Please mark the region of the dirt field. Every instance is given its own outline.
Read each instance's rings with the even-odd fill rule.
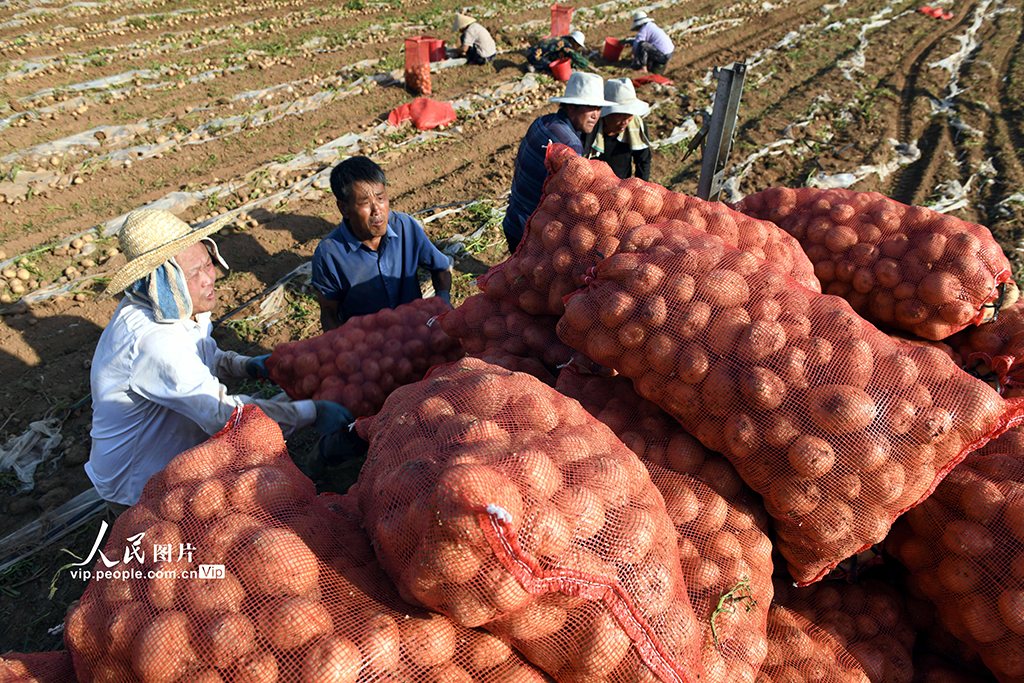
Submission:
[[[93,347],[117,302],[99,296],[110,273],[124,262],[111,235],[124,212],[163,199],[190,222],[241,209],[243,215],[217,239],[232,270],[220,279],[221,316],[243,305],[311,257],[318,242],[340,220],[332,196],[320,179],[340,154],[369,153],[387,170],[392,208],[430,218],[434,207],[479,202],[426,224],[432,239],[449,246],[453,235],[471,236],[456,260],[456,299],[473,292],[472,279],[508,256],[489,209],[503,207],[518,142],[534,117],[555,110],[546,100],[561,89],[550,77],[528,74],[521,49],[548,31],[548,4],[501,2],[465,8],[494,32],[501,53],[492,66],[443,68],[432,75],[434,99],[463,103],[457,123],[435,136],[381,125],[389,111],[413,98],[385,75],[403,65],[403,38],[419,34],[455,39],[450,29],[455,3],[291,0],[218,3],[205,0],[112,0],[89,3],[6,0],[0,3],[0,196],[0,267],[29,270],[28,294],[62,286],[63,293],[26,306],[3,277],[0,332],[0,442],[23,433],[31,422],[50,416],[63,419],[60,455],[37,470],[35,490],[21,493],[11,474],[0,474],[0,537],[13,531],[87,488],[90,411],[86,400]],[[915,11],[920,4],[895,0],[727,0],[665,0],[648,10],[677,43],[667,73],[675,87],[643,86],[638,94],[657,106],[648,118],[653,139],[665,140],[710,106],[716,83],[709,70],[738,60],[748,63],[747,81],[730,166],[729,200],[773,185],[838,184],[885,193],[902,202],[929,205],[990,227],[1017,269],[1024,226],[1024,0],[939,0],[954,18],[942,21]],[[62,574],[52,601],[46,597],[56,569],[70,560],[59,548],[86,555],[98,529],[98,518],[77,534],[0,574],[0,652],[59,649],[62,636],[50,633],[85,586]],[[289,289],[278,322],[265,328],[255,305],[237,312],[214,332],[222,347],[250,354],[267,353],[278,343],[319,333],[315,300],[295,287]],[[586,33],[588,47],[600,49],[604,36],[627,37],[635,2],[580,3],[573,23]],[[683,158],[688,140],[683,136],[656,151],[652,179],[675,191],[695,193],[700,160]],[[607,64],[598,57],[594,65],[607,78],[628,75],[627,63]],[[295,458],[305,454],[313,437],[299,434],[291,444]]]

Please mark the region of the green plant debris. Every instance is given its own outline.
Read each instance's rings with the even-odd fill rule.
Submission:
[[[726,612],[733,613],[736,609],[736,604],[745,602],[745,610],[747,614],[757,608],[757,602],[752,595],[750,577],[744,577],[719,599],[716,609],[712,613],[710,619],[710,626],[715,647],[719,649],[720,645],[716,624],[716,618],[721,614]]]

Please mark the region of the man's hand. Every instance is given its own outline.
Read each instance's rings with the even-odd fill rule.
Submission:
[[[267,354],[250,358],[246,363],[245,368],[249,377],[253,379],[269,379],[269,373],[266,365],[266,361],[271,355]]]
[[[314,401],[317,413],[314,428],[319,432],[324,435],[333,433],[340,428],[349,426],[353,423],[355,418],[349,410],[340,404],[330,401]]]

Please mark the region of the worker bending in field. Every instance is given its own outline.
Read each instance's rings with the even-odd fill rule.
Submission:
[[[339,404],[326,401],[277,402],[230,394],[218,377],[266,377],[265,356],[252,358],[219,349],[212,338],[210,316],[217,304],[215,263],[227,268],[210,236],[229,220],[221,219],[204,228],[195,230],[166,210],[139,210],[130,212],[118,234],[119,245],[128,260],[109,283],[107,294],[126,293],[100,337],[91,365],[91,385],[93,408],[92,449],[85,471],[114,516],[138,502],[146,482],[178,454],[201,443],[224,428],[234,409],[245,404],[255,404],[280,425],[285,435],[312,424],[324,435],[353,422],[351,413]]]
[[[496,47],[495,42],[486,28],[479,24],[475,18],[461,13],[456,13],[453,31],[460,33],[460,46],[454,50],[457,54],[465,56],[469,64],[482,65],[493,61],[496,54]]]
[[[422,297],[416,269],[423,267],[430,271],[435,293],[449,303],[452,280],[449,259],[432,244],[419,223],[408,214],[390,211],[384,171],[367,156],[355,156],[340,162],[332,171],[330,181],[343,222],[317,245],[312,264],[312,283],[317,292],[323,331],[335,329],[352,316],[374,313],[385,308],[393,308]]]
[[[631,67],[642,72],[663,73],[667,64],[671,57],[675,46],[665,31],[661,28],[643,11],[638,11],[633,14],[633,23],[631,30],[638,32],[636,37],[625,41],[631,45],[632,59]]]
[[[550,71],[551,63],[561,59],[569,59],[572,70],[590,70],[590,62],[584,55],[584,47],[585,36],[581,31],[576,30],[565,36],[551,36],[542,40],[537,44],[527,48],[525,53],[530,71],[546,70]]]
[[[650,110],[650,105],[637,98],[632,80],[624,79],[610,79],[605,83],[604,96],[611,104],[602,108],[601,117],[591,133],[586,138],[584,146],[584,156],[606,162],[619,178],[636,177],[649,182],[652,157],[652,149],[646,124],[642,119]]]
[[[532,123],[520,145],[516,157],[509,204],[503,223],[503,230],[507,240],[510,252],[514,253],[523,236],[527,220],[539,204],[547,171],[544,163],[547,145],[553,142],[567,145],[580,155],[583,151],[582,137],[592,132],[599,119],[602,107],[614,104],[604,99],[603,79],[597,74],[574,72],[567,83],[563,95],[548,100],[560,104],[558,111],[538,118]]]

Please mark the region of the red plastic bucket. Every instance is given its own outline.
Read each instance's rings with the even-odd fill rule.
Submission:
[[[602,55],[605,61],[612,62],[618,61],[624,48],[624,44],[620,42],[617,38],[611,37],[606,37],[605,40]]]
[[[557,80],[564,82],[569,80],[572,72],[571,59],[560,59],[550,63],[550,68],[553,75]]]
[[[430,50],[430,62],[442,61],[446,58],[445,43],[444,39],[433,39]]]

